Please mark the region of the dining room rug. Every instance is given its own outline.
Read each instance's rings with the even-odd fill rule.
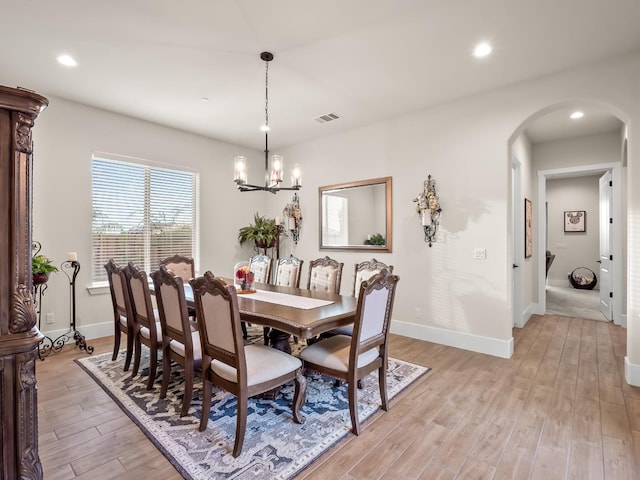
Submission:
[[[275,399],[249,398],[249,411],[242,453],[237,459],[232,456],[236,423],[236,400],[234,396],[215,388],[207,430],[198,432],[201,409],[202,383],[196,379],[191,407],[185,417],[179,416],[183,395],[183,379],[181,367],[172,368],[169,390],[165,399],[159,398],[162,371],[160,361],[157,380],[152,390],[145,390],[148,368],[132,379],[130,372],[122,371],[124,349],[115,361],[111,361],[111,352],[77,359],[77,363],[104,389],[168,459],[185,479],[288,479],[294,477],[330,448],[351,433],[346,384],[334,388],[334,380],[317,374],[307,377],[307,398],[302,411],[307,420],[303,425],[293,422],[290,405],[294,388],[292,383],[281,388],[279,395]],[[390,400],[428,372],[429,368],[389,357],[389,367],[387,372],[388,394]],[[375,371],[364,380],[364,388],[358,391],[358,407],[361,424],[381,408],[377,377]],[[148,358],[143,357],[140,365],[148,365]],[[148,355],[148,350],[143,347],[143,355]]]

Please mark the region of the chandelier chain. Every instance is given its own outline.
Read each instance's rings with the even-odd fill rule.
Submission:
[[[268,105],[268,73],[269,63],[265,61],[265,116],[265,127],[269,127]]]

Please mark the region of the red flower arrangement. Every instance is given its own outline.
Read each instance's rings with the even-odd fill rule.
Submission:
[[[235,274],[236,278],[240,281],[240,289],[243,291],[251,290],[254,279],[254,273],[250,270],[248,265],[244,265],[237,269]]]

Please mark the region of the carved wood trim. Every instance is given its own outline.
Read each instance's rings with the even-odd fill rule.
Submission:
[[[0,479],[41,480],[43,476],[42,467],[38,456],[37,413],[37,385],[35,366],[39,342],[43,338],[36,326],[37,319],[36,310],[31,291],[32,276],[31,270],[32,129],[36,117],[48,104],[47,99],[30,91],[0,86],[0,225],[2,229],[0,242],[0,308]]]
[[[10,333],[20,333],[25,332],[34,327],[37,320],[36,308],[30,291],[28,287],[21,284],[16,289],[13,296],[13,302],[9,328]]]

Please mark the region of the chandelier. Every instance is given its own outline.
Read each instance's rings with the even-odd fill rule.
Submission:
[[[271,171],[269,171],[269,160],[268,137],[269,128],[268,99],[268,71],[269,63],[274,57],[271,52],[261,52],[260,57],[265,63],[265,123],[261,128],[265,135],[265,176],[264,185],[253,185],[247,183],[247,170],[246,157],[237,155],[234,159],[234,180],[238,188],[241,192],[252,191],[267,191],[275,194],[279,190],[299,190],[301,187],[301,178],[300,171],[296,166],[293,170],[291,178],[292,187],[280,187],[283,180],[283,157],[279,155],[273,155],[271,161]]]

